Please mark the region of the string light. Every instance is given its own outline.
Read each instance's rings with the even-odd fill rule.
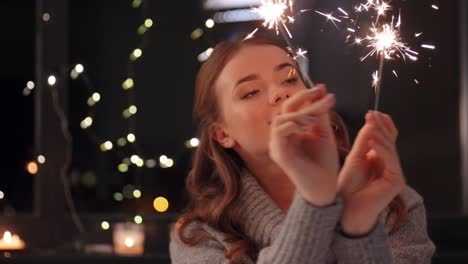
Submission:
[[[4,197],[4,192],[2,191],[0,191],[0,199],[1,201]]]
[[[207,19],[205,23],[205,26],[208,28],[213,28],[215,24],[215,21],[212,19]]]
[[[110,228],[110,224],[106,221],[102,221],[101,224],[101,228],[104,230],[108,230]]]
[[[122,163],[118,165],[118,171],[122,173],[124,173],[128,171],[128,165],[124,163]]]
[[[193,138],[185,142],[185,146],[188,148],[193,148],[198,147],[199,143],[199,139],[197,138]]]
[[[56,83],[56,77],[54,75],[50,75],[48,78],[48,83],[50,86],[54,86]]]
[[[29,90],[33,90],[35,87],[35,85],[33,81],[28,81],[26,86]]]
[[[124,198],[122,193],[118,192],[115,192],[113,196],[114,200],[118,201],[122,201],[123,199]]]
[[[136,141],[136,137],[133,133],[129,133],[127,136],[127,138],[128,142],[132,143]]]
[[[130,60],[134,61],[142,56],[143,53],[141,49],[138,48],[136,49],[132,52],[130,56]]]
[[[38,155],[37,160],[40,164],[44,164],[45,162],[46,161],[44,156],[42,155]]]
[[[81,121],[80,126],[83,129],[85,129],[89,127],[93,124],[93,120],[92,118],[88,116],[89,117],[87,117]]]
[[[27,163],[26,168],[27,172],[31,174],[32,175],[36,174],[38,171],[38,166],[36,162],[32,161]]]
[[[192,40],[194,40],[198,39],[202,36],[204,32],[203,33],[203,29],[199,28],[195,29],[193,32],[192,30],[191,36],[190,34]]]
[[[169,205],[169,203],[167,199],[163,197],[158,197],[154,199],[153,204],[154,209],[158,212],[164,212],[168,209]]]
[[[142,195],[140,190],[136,189],[133,191],[133,194],[134,198],[138,198],[137,199],[141,197],[141,195]]]
[[[101,152],[102,150],[103,152],[111,150],[113,147],[113,146],[112,142],[108,141],[105,142],[100,145]]]
[[[49,13],[45,13],[42,15],[42,19],[44,22],[48,22],[50,19],[50,14]]]
[[[126,145],[127,141],[125,138],[119,138],[117,141],[117,145],[120,147],[124,147]]]
[[[144,23],[145,27],[149,28],[152,27],[153,23],[153,20],[149,18],[147,19],[146,19]]]
[[[198,55],[198,60],[199,62],[203,62],[207,60],[212,53],[213,52],[213,48],[208,48],[208,49]]]
[[[137,224],[141,224],[143,222],[143,218],[139,215],[136,215],[134,218],[134,222]]]
[[[134,84],[134,82],[132,78],[128,78],[123,82],[122,86],[124,90],[127,90],[133,88]]]
[[[131,6],[136,9],[137,8],[139,8],[142,2],[142,0],[133,0]]]

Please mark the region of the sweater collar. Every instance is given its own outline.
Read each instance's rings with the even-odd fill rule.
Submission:
[[[249,171],[245,170],[241,175],[241,189],[239,198],[240,208],[241,226],[242,230],[257,246],[260,249],[271,245],[277,236],[284,220],[286,213],[281,210]]]

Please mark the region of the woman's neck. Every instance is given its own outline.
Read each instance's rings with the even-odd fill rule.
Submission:
[[[281,210],[287,211],[292,202],[294,194],[295,187],[288,177],[273,161],[269,160],[269,161],[260,162],[258,161],[247,164],[247,166],[259,183],[269,195]]]

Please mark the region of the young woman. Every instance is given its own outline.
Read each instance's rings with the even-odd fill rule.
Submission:
[[[435,247],[427,234],[425,210],[422,198],[406,184],[396,148],[397,130],[390,116],[379,112],[369,111],[365,116],[365,122],[351,149],[347,130],[341,119],[332,109],[336,99],[322,84],[307,90],[300,76],[295,61],[285,48],[266,38],[241,39],[235,41],[219,43],[201,68],[197,78],[194,111],[199,127],[200,144],[194,156],[193,167],[185,183],[191,200],[171,232],[170,253],[173,264],[214,263],[430,263]]]

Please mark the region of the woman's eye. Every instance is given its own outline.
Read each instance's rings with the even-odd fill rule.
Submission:
[[[258,90],[254,90],[252,91],[251,91],[242,96],[242,99],[248,98],[256,94],[257,92],[258,94]]]

